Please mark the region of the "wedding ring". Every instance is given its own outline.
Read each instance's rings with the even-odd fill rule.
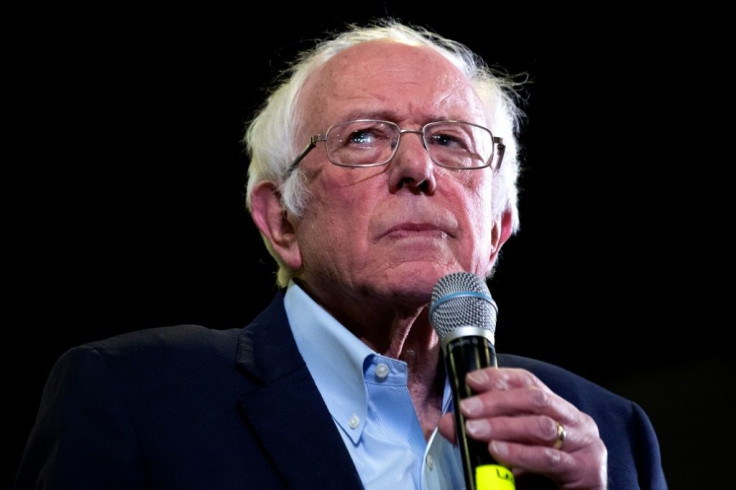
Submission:
[[[561,423],[556,421],[557,427],[557,435],[553,447],[558,450],[561,449],[565,441],[567,433],[565,427]]]

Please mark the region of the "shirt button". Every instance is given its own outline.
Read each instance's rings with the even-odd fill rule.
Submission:
[[[426,460],[426,465],[427,467],[430,471],[433,470],[433,458],[430,456],[432,455],[427,455]]]
[[[389,372],[389,367],[384,363],[380,363],[376,366],[375,373],[376,377],[380,379],[384,379],[388,376]]]
[[[348,423],[350,428],[353,429],[357,428],[360,422],[360,421],[359,417],[355,414],[353,414]]]

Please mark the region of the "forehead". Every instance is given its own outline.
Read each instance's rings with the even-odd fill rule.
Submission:
[[[414,116],[429,118],[471,118],[477,121],[482,115],[481,104],[465,76],[451,63],[440,54],[428,47],[414,46],[388,41],[371,41],[354,46],[337,54],[315,72],[306,82],[302,94],[302,100],[308,109],[308,114],[324,123],[336,122],[336,117],[352,114],[356,116],[385,114],[392,115],[397,119]]]

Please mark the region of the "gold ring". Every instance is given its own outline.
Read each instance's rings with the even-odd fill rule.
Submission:
[[[555,441],[553,447],[558,450],[561,449],[566,439],[567,433],[565,427],[561,423],[556,421],[557,427],[557,433]]]

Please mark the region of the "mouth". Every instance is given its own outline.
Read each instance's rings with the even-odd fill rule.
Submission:
[[[418,237],[431,238],[444,238],[448,236],[447,232],[438,226],[428,223],[402,223],[388,229],[384,235],[386,237],[397,239]]]

